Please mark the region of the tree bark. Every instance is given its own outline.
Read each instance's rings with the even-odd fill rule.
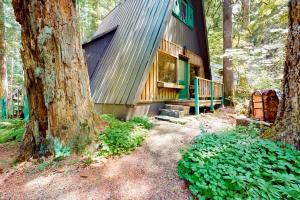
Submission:
[[[223,5],[223,25],[224,53],[225,53],[230,49],[232,48],[232,13],[231,0],[224,0]],[[231,59],[227,56],[226,55],[223,59],[223,79],[225,90],[225,96],[228,102],[228,98],[233,96],[234,82],[234,78]]]
[[[5,50],[5,23],[4,16],[5,18],[4,11],[4,5],[3,0],[0,0],[0,99],[6,97],[7,93],[7,82],[5,58],[6,51]]]
[[[87,68],[85,65],[78,31],[76,25],[76,20],[75,7],[72,0],[13,0],[13,6],[17,21],[21,24],[22,30],[21,36],[22,40],[22,48],[21,53],[24,66],[25,78],[25,85],[27,92],[29,104],[29,112],[30,116],[29,120],[20,150],[19,160],[24,160],[34,156],[46,156],[54,153],[55,141],[59,141],[62,145],[70,147],[78,150],[78,143],[84,140],[89,141],[91,140],[86,138],[92,136],[96,132],[95,123],[96,115],[95,115],[93,102],[91,98]]]
[[[243,23],[243,28],[246,29],[247,29],[250,23],[250,0],[242,0],[242,7]]]
[[[284,68],[283,89],[283,95],[280,104],[276,122],[275,123],[275,128],[274,128],[278,140],[289,143],[294,146],[300,151],[300,55],[300,34],[299,30],[300,24],[300,0],[289,0],[289,29],[287,51],[285,64]]]

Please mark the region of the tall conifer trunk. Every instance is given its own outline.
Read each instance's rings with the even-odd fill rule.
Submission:
[[[223,30],[224,48],[224,52],[225,54],[227,50],[232,48],[232,13],[231,0],[224,0],[223,5]],[[232,66],[232,62],[229,57],[224,57],[223,60],[223,79],[225,90],[225,96],[226,98],[231,97],[233,96],[234,82],[234,78]]]
[[[286,59],[284,69],[283,90],[283,94],[281,102],[279,108],[277,119],[275,123],[275,129],[274,129],[277,134],[277,139],[291,144],[295,146],[300,151],[300,29],[299,31],[300,23],[300,0],[289,0],[289,29],[287,51]]]
[[[5,30],[4,9],[4,5],[3,0],[0,0],[0,99],[6,97],[7,94],[6,93],[7,85],[6,87],[7,82],[6,71],[5,56],[6,52],[5,47]]]
[[[29,102],[30,118],[27,126],[25,135],[21,146],[19,160],[27,159],[33,155],[45,155],[53,153],[53,141],[59,141],[64,145],[76,148],[76,144],[81,141],[80,136],[85,138],[91,134],[95,133],[95,121],[94,106],[91,97],[89,86],[88,72],[84,62],[79,35],[76,25],[76,15],[73,0],[13,0],[13,6],[17,21],[21,24],[22,30],[22,49],[21,53],[24,66],[25,76],[25,84]]]
[[[250,23],[250,0],[242,0],[242,6],[243,22],[243,28],[246,29],[247,29]]]

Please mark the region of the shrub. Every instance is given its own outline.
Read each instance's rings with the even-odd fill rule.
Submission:
[[[131,122],[133,121],[126,122],[122,122],[112,116],[108,115],[104,115],[100,117],[107,122],[108,122],[109,126],[99,135],[99,139],[102,143],[101,149],[99,151],[99,155],[104,156],[118,155],[123,154],[127,154],[131,152],[137,148],[137,147],[141,146],[148,132],[149,131],[139,125],[142,123]],[[147,127],[149,127],[149,123],[148,125]]]
[[[243,128],[237,128],[237,129],[220,133],[208,134],[196,138],[195,143],[186,149],[184,153],[183,158],[179,161],[178,168],[179,177],[186,180],[190,184],[189,187],[193,195],[200,199],[299,199],[300,193],[300,153],[292,147],[282,143],[278,143],[258,138],[256,130]]]
[[[148,117],[135,117],[133,118],[129,121],[133,123],[141,126],[144,127],[144,128],[149,130],[153,128],[154,126],[153,124]]]
[[[0,122],[0,144],[16,140],[17,141],[21,141],[22,138],[25,130],[24,126],[24,121],[19,119],[9,119]]]

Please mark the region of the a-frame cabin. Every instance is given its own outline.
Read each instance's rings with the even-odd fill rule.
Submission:
[[[89,72],[92,96],[95,102],[97,111],[103,114],[113,114],[120,118],[127,119],[139,115],[158,115],[159,109],[164,108],[166,103],[185,105],[194,107],[205,106],[213,106],[221,103],[222,85],[211,81],[211,71],[209,65],[209,56],[203,0],[127,0],[120,4],[103,20],[91,41],[83,45]],[[194,86],[195,77],[198,84]]]

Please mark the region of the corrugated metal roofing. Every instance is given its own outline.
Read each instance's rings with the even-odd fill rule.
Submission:
[[[151,67],[153,58],[158,48],[160,40],[162,36],[173,6],[174,0],[128,0],[121,4],[117,7],[104,19],[94,37],[105,33],[113,27],[118,26],[117,30],[99,65],[102,66],[97,68],[91,80],[92,97],[96,103],[119,104],[135,104],[138,97],[137,91],[141,90],[141,82],[146,77],[150,67]]]

